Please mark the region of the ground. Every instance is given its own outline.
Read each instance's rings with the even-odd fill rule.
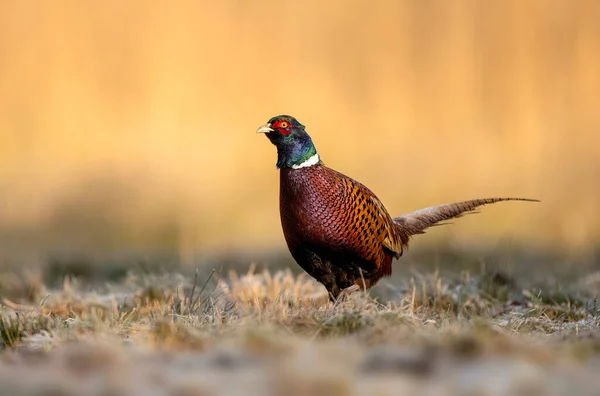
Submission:
[[[596,394],[600,388],[600,302],[597,297],[600,284],[600,274],[589,274],[572,283],[570,290],[524,288],[501,272],[463,273],[450,278],[435,271],[413,274],[396,285],[394,297],[384,299],[376,293],[355,293],[346,301],[335,304],[328,303],[323,287],[305,275],[295,275],[287,270],[261,271],[252,268],[246,273],[199,272],[184,276],[171,271],[157,274],[133,269],[117,281],[90,282],[67,276],[59,285],[49,286],[32,273],[5,273],[0,281],[0,394],[13,395],[235,395],[371,395],[531,395]]]

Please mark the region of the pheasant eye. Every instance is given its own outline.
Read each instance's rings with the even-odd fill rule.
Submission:
[[[286,128],[288,127],[288,123],[284,121],[280,123],[279,127],[282,128]]]

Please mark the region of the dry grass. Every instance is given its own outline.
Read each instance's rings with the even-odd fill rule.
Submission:
[[[20,243],[20,250],[74,248],[106,250],[140,244],[143,248],[158,247],[179,248],[186,254],[195,249],[246,247],[266,248],[284,242],[273,230],[279,226],[274,147],[253,132],[272,115],[292,112],[307,126],[325,163],[370,186],[394,215],[443,202],[492,195],[522,195],[542,199],[543,204],[534,206],[512,205],[486,209],[483,219],[461,221],[461,230],[451,237],[463,242],[474,235],[492,242],[503,233],[531,243],[540,241],[577,250],[593,246],[600,238],[599,216],[600,117],[596,107],[600,99],[600,4],[590,0],[394,1],[323,1],[267,0],[255,2],[181,0],[176,7],[166,1],[90,2],[60,0],[61,5],[39,0],[34,2],[0,1],[0,93],[0,156],[0,247],[6,251]]]
[[[600,75],[600,4],[593,1],[393,1],[183,1],[59,2],[0,2],[0,197],[0,395],[214,395],[253,394],[530,395],[595,394],[600,386],[599,275],[563,282],[559,267],[570,275],[598,270],[600,141]],[[325,163],[363,182],[376,192],[393,215],[442,202],[490,195],[521,195],[542,199],[542,205],[498,205],[477,216],[414,240],[417,248],[441,235],[458,247],[492,243],[502,236],[529,251],[581,255],[574,261],[536,264],[532,258],[508,267],[556,276],[564,288],[523,286],[504,273],[441,275],[421,266],[389,289],[357,294],[342,304],[330,305],[321,287],[308,278],[284,272],[181,275],[174,270],[123,272],[136,266],[107,264],[104,257],[130,250],[145,255],[175,254],[182,272],[221,249],[248,257],[240,249],[284,251],[277,209],[277,183],[273,146],[253,133],[256,126],[279,113],[293,113],[307,125]],[[398,270],[411,266],[416,248]]]
[[[130,274],[122,281],[92,288],[74,279],[66,279],[61,289],[52,290],[21,277],[21,292],[16,288],[17,280],[12,279],[11,299],[4,291],[0,312],[0,393],[7,394],[100,395],[187,394],[218,395],[234,394],[299,395],[309,393],[335,395],[366,394],[449,394],[532,395],[591,394],[600,384],[595,374],[600,367],[600,303],[594,295],[593,277],[577,284],[577,293],[522,290],[500,273],[477,277],[466,274],[456,280],[445,279],[434,273],[405,281],[392,301],[379,301],[358,292],[347,301],[333,305],[328,302],[323,288],[305,276],[295,277],[288,272],[256,273],[251,269],[244,275],[231,274],[225,279],[214,273],[188,278],[175,274]]]

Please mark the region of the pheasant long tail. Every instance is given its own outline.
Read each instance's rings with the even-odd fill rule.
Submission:
[[[488,204],[504,201],[519,201],[540,202],[536,199],[499,197],[501,198],[489,198],[477,199],[435,206],[422,209],[393,218],[393,222],[397,225],[401,235],[403,245],[407,245],[410,236],[417,234],[422,234],[428,228],[432,226],[444,224],[443,221],[473,213],[479,207]]]

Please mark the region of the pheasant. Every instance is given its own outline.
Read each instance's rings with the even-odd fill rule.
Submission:
[[[280,171],[280,215],[284,237],[290,252],[297,263],[310,275],[325,286],[332,301],[338,300],[341,292],[348,293],[361,289],[366,290],[372,287],[383,277],[392,275],[392,259],[399,258],[407,248],[411,236],[424,233],[427,228],[449,219],[459,217],[483,205],[504,201],[539,201],[526,198],[484,198],[434,206],[392,218],[376,195],[364,185],[343,174],[325,166],[304,126],[292,116],[280,115],[270,119],[268,123],[259,127],[256,133],[263,133],[277,149],[277,167]]]

